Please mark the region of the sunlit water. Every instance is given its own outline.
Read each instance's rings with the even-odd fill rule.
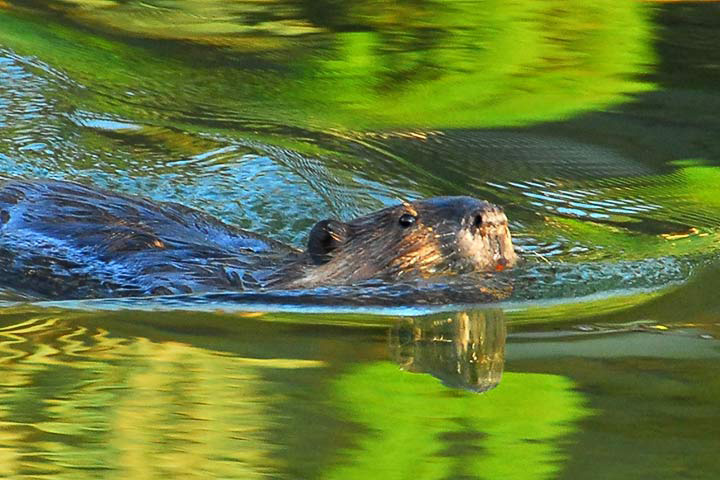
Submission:
[[[718,478],[720,374],[720,275],[715,267],[720,246],[720,120],[718,6],[609,1],[591,8],[584,2],[304,2],[48,2],[0,2],[0,174],[68,179],[199,208],[233,223],[301,247],[313,222],[329,216],[348,218],[403,200],[435,195],[471,194],[504,205],[525,264],[494,279],[514,288],[511,296],[491,306],[458,279],[427,285],[374,285],[275,293],[233,292],[157,298],[45,302],[4,291],[0,324],[0,478]]]

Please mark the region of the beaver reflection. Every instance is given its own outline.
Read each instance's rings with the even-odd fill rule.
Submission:
[[[408,371],[428,373],[438,378],[446,385],[468,389],[478,392],[483,392],[493,388],[500,382],[503,368],[505,340],[506,333],[503,312],[499,310],[481,310],[455,313],[451,316],[404,319],[390,331],[390,350],[395,361]]]

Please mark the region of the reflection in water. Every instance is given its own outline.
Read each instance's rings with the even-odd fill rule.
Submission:
[[[652,63],[650,10],[644,2],[604,1],[589,9],[583,0],[520,0],[510,3],[425,0],[406,2],[346,1],[282,1],[240,2],[171,0],[142,2],[77,0],[72,2],[51,2],[50,10],[97,32],[89,39],[78,29],[44,27],[43,3],[37,3],[38,25],[30,25],[9,5],[0,41],[22,55],[37,55],[94,92],[108,92],[118,104],[110,105],[106,98],[91,99],[91,110],[133,111],[132,118],[154,119],[161,114],[210,126],[250,118],[274,121],[279,118],[292,125],[354,128],[430,127],[515,125],[558,118],[624,101],[627,94],[654,88],[640,76]],[[98,30],[111,31],[114,37],[97,42]],[[136,38],[164,40],[144,44]]]
[[[449,317],[423,317],[401,320],[392,330],[390,336],[390,349],[394,360],[400,364],[405,371],[428,373],[440,379],[448,386],[464,388],[479,392],[483,392],[494,388],[501,380],[504,359],[505,333],[504,316],[502,310],[476,310],[456,313]]]
[[[88,328],[61,317],[49,315],[29,319],[0,329],[0,362],[3,372],[0,394],[0,476],[30,475],[34,477],[67,478],[96,478],[99,471],[106,478],[261,478],[276,469],[272,446],[268,441],[268,430],[273,421],[268,410],[273,401],[267,394],[268,383],[260,373],[266,369],[290,370],[322,366],[320,362],[300,360],[243,358],[172,341],[158,342],[143,338],[118,338],[102,328]]]
[[[237,224],[300,244],[312,220],[329,212],[346,218],[401,198],[470,192],[506,205],[522,248],[552,261],[514,272],[514,299],[569,297],[616,288],[649,287],[687,278],[698,263],[689,255],[718,253],[720,150],[718,139],[718,3],[536,0],[507,2],[322,0],[200,1],[0,1],[0,171],[5,174],[70,178],[203,208]],[[718,345],[658,335],[598,336],[589,341],[547,340],[552,323],[578,324],[578,309],[545,305],[542,335],[509,352],[501,384],[482,395],[450,389],[431,376],[407,374],[388,360],[384,332],[390,319],[365,316],[348,329],[337,315],[315,315],[303,332],[297,311],[265,324],[234,316],[187,313],[199,301],[206,312],[238,301],[233,295],[167,302],[171,313],[2,312],[0,338],[0,478],[22,478],[382,478],[717,478]],[[408,370],[428,371],[449,384],[490,385],[498,367],[478,344],[502,350],[499,322],[469,314],[402,321],[391,334],[391,352]],[[640,320],[712,324],[708,332],[718,336],[715,276],[703,277],[675,293],[628,312],[622,299],[579,306],[584,320],[609,309],[613,323]],[[552,119],[564,121],[527,128],[481,130],[485,126],[523,125]],[[511,317],[512,325],[540,321],[533,311]],[[471,128],[429,133],[448,125]],[[648,89],[623,106],[606,108]],[[397,303],[402,288],[384,297]],[[293,327],[280,334],[279,320]],[[599,414],[588,418],[587,403]],[[639,294],[627,303],[643,303]]]
[[[522,456],[535,473],[528,478],[547,478],[564,461],[561,443],[587,412],[571,381],[563,376],[509,373],[499,387],[483,395],[449,389],[432,377],[405,373],[387,358],[381,333],[391,318],[372,326],[341,327],[341,318],[328,316],[328,325],[284,323],[294,318],[270,315],[263,321],[238,316],[182,313],[80,314],[59,310],[4,309],[0,322],[0,477],[6,478],[170,478],[367,478],[369,472],[377,471],[380,478],[401,478],[416,465],[439,474],[414,478],[457,478],[464,473],[474,478],[482,472],[503,476],[514,468],[512,458]],[[500,311],[460,313],[448,320],[447,315],[407,322],[393,329],[392,355],[403,359],[406,369],[425,369],[445,381],[476,390],[488,389],[499,381],[505,332]],[[534,411],[536,415],[517,415],[522,411]],[[407,343],[408,332],[416,341]]]
[[[325,478],[346,480],[371,478],[394,479],[504,478],[549,479],[557,477],[566,458],[563,448],[567,443],[568,436],[576,431],[579,421],[589,414],[580,394],[573,390],[574,384],[564,376],[517,373],[506,373],[500,386],[482,395],[459,391],[449,391],[434,379],[423,375],[407,375],[388,362],[357,366],[337,381],[334,394],[348,419],[360,424],[354,445],[346,449],[340,463],[332,466]]]

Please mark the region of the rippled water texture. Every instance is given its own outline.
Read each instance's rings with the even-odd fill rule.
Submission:
[[[523,264],[490,280],[513,290],[499,305],[476,291],[477,277],[445,279],[432,284],[367,285],[285,292],[229,292],[156,298],[44,302],[3,289],[0,317],[0,478],[420,478],[716,479],[720,473],[716,459],[720,436],[720,309],[717,259],[720,248],[720,7],[714,2],[451,1],[84,1],[0,0],[0,175],[63,178],[198,208],[230,222],[302,248],[313,222],[328,217],[347,219],[389,204],[435,195],[472,195],[504,205]]]

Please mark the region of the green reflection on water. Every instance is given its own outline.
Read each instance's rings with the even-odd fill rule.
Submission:
[[[6,310],[0,332],[0,364],[3,370],[0,386],[0,476],[18,478],[49,476],[53,478],[249,478],[272,477],[307,478],[310,471],[329,478],[350,478],[382,472],[382,479],[413,475],[420,478],[441,478],[461,474],[490,477],[516,471],[519,465],[533,474],[528,478],[546,478],[562,466],[561,441],[576,430],[576,422],[590,413],[569,379],[559,375],[507,373],[500,387],[483,395],[446,388],[436,378],[401,371],[397,365],[376,360],[383,356],[373,341],[377,329],[335,328],[336,336],[318,337],[315,324],[308,328],[223,316],[190,315],[197,322],[191,327],[168,331],[159,327],[175,314],[86,314],[57,311],[31,314],[23,309]],[[209,341],[246,352],[231,353],[198,346]],[[223,336],[214,328],[226,324]],[[203,326],[212,333],[203,335]]]
[[[583,1],[531,1],[518,2],[484,1],[433,1],[405,3],[353,2],[348,9],[348,22],[363,31],[337,34],[331,56],[310,61],[304,72],[311,80],[295,90],[300,97],[313,97],[320,103],[329,96],[348,106],[341,110],[335,109],[343,125],[382,126],[422,126],[439,127],[519,125],[535,121],[563,118],[582,110],[595,109],[620,101],[626,93],[648,90],[651,86],[632,77],[646,71],[652,59],[649,44],[651,38],[647,7],[639,2],[596,1],[591,8]],[[624,47],[615,48],[619,40]]]
[[[160,22],[151,4],[110,4],[117,8],[100,8],[86,1],[63,7],[68,18],[97,27],[110,28],[114,34],[194,42],[191,47],[164,43],[162,50],[148,41],[143,47],[64,26],[47,18],[20,17],[10,12],[0,12],[0,43],[20,53],[35,55],[94,91],[110,92],[93,99],[94,107],[108,113],[131,115],[134,119],[157,117],[158,111],[143,111],[132,104],[185,112],[215,110],[216,119],[263,118],[293,125],[354,128],[439,127],[517,125],[556,119],[621,102],[627,94],[653,88],[639,77],[652,65],[650,9],[645,3],[607,0],[588,6],[586,2],[574,1],[470,2],[457,0],[402,3],[365,1],[349,2],[318,17],[303,1],[281,11],[286,21],[278,21],[275,11],[283,2],[256,3],[249,10],[238,7],[210,9],[197,17],[194,2],[164,2],[171,13],[197,19],[197,24],[168,29],[167,20]],[[236,31],[213,27],[232,23],[244,32],[239,41]],[[274,19],[275,28],[252,29],[264,23],[257,19]],[[269,52],[266,47],[271,39],[280,39]],[[236,48],[220,49],[205,44],[221,44]],[[298,25],[308,26],[299,36]],[[137,21],[152,16],[154,21]]]
[[[446,478],[549,478],[561,468],[564,455],[560,449],[560,441],[577,430],[576,422],[590,413],[568,378],[553,375],[506,373],[499,387],[481,396],[459,391],[449,391],[427,376],[409,376],[399,371],[394,364],[376,363],[358,368],[337,382],[336,392],[338,403],[345,409],[347,416],[367,429],[337,468],[328,473],[327,478],[415,478],[419,479]]]
[[[645,184],[639,194],[663,203],[669,202],[672,207],[678,207],[688,204],[693,206],[694,213],[700,217],[707,216],[706,221],[701,224],[715,226],[719,223],[715,219],[720,209],[720,199],[717,188],[720,183],[720,167],[711,165],[700,159],[687,159],[672,162],[678,169],[670,176]],[[696,211],[697,206],[701,208],[700,212]],[[690,212],[682,212],[686,215]]]
[[[720,167],[709,165],[705,161],[688,159],[671,163],[674,168],[671,172],[654,175],[615,177],[577,182],[558,180],[554,186],[538,188],[536,193],[581,192],[583,196],[555,204],[546,201],[540,208],[545,208],[548,213],[531,233],[549,241],[562,237],[566,243],[587,246],[592,251],[580,256],[568,256],[562,260],[571,261],[606,260],[638,260],[658,257],[715,255],[720,248],[720,216],[720,197],[717,193],[717,187],[720,183]],[[557,205],[581,211],[584,215],[559,214],[551,210]],[[587,213],[603,214],[600,218],[590,218]],[[616,203],[601,206],[607,199]],[[528,205],[528,210],[537,210],[538,206]],[[522,199],[529,205],[535,199]]]

